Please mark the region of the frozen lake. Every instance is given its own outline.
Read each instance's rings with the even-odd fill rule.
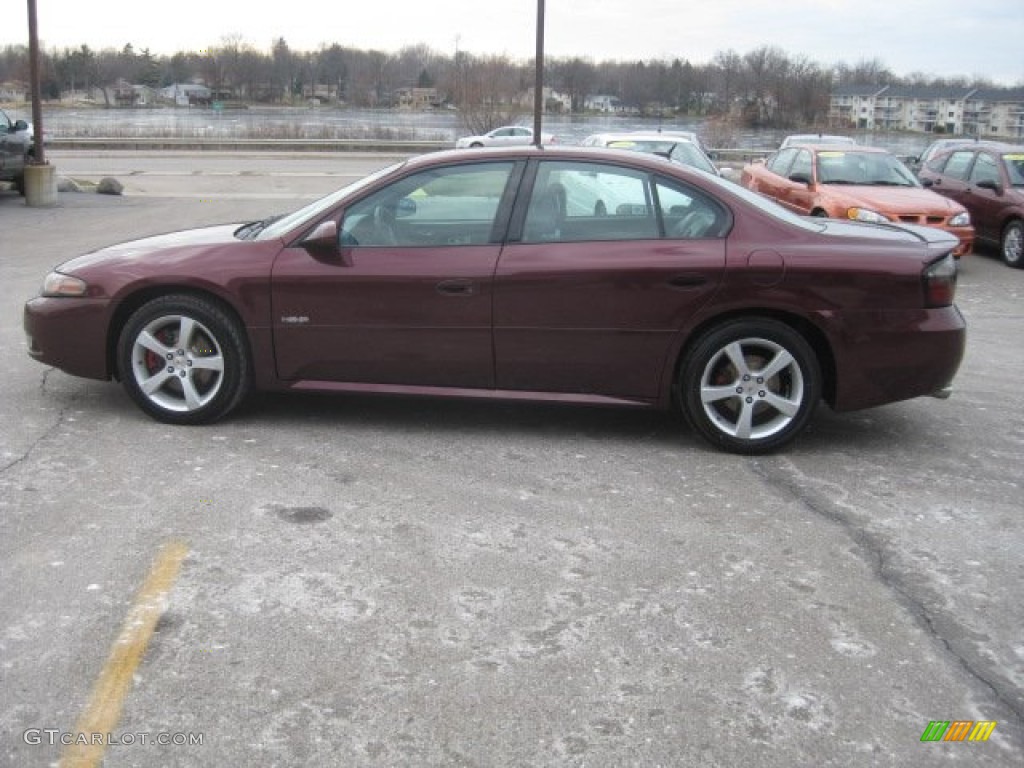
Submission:
[[[319,139],[376,139],[452,141],[465,133],[460,127],[457,113],[450,111],[414,112],[410,111],[320,108],[278,108],[259,107],[250,109],[168,108],[126,109],[44,109],[45,130],[50,137],[173,137]],[[793,131],[746,130],[722,132],[702,118],[684,118],[674,120],[613,116],[581,116],[545,115],[544,130],[554,133],[560,142],[575,143],[594,132],[671,129],[697,131],[709,146],[716,148],[770,149],[777,147],[783,136]],[[930,135],[922,134],[857,132],[855,136],[860,143],[885,147],[898,155],[917,154],[932,140]],[[30,115],[9,110],[13,118],[31,119]],[[528,125],[532,123],[530,115],[524,114],[516,122]]]

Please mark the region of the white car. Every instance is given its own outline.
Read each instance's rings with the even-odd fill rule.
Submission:
[[[719,171],[703,150],[694,133],[681,132],[656,132],[599,133],[589,136],[581,142],[581,146],[623,149],[661,155],[675,162],[718,175]]]
[[[533,129],[522,126],[502,126],[482,135],[463,137],[456,140],[456,148],[470,148],[527,145],[533,144]],[[541,144],[555,143],[554,135],[547,133],[541,133]]]

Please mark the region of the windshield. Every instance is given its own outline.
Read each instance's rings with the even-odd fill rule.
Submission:
[[[823,184],[870,186],[893,186],[920,187],[921,185],[910,171],[894,156],[883,153],[873,153],[837,150],[817,152],[817,180]]]
[[[1004,154],[1003,157],[1009,178],[1010,184],[1015,187],[1024,187],[1024,152],[1020,153]]]
[[[283,237],[287,233],[301,224],[314,219],[346,197],[359,191],[404,165],[405,160],[375,172],[320,199],[294,212],[271,221],[262,222],[264,226],[257,236],[259,240]]]

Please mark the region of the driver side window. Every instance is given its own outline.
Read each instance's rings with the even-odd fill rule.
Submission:
[[[504,193],[514,166],[513,162],[491,162],[433,169],[408,176],[348,207],[340,227],[339,242],[344,247],[360,246],[373,247],[446,246],[484,244],[493,242],[495,219]]]

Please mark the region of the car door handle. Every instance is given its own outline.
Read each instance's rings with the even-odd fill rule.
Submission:
[[[438,292],[446,295],[461,296],[467,296],[474,295],[476,291],[476,287],[474,282],[466,279],[451,279],[439,282],[436,286]]]
[[[674,288],[691,288],[700,286],[705,284],[709,281],[706,276],[692,273],[688,274],[685,273],[674,276],[667,281],[669,285]]]

